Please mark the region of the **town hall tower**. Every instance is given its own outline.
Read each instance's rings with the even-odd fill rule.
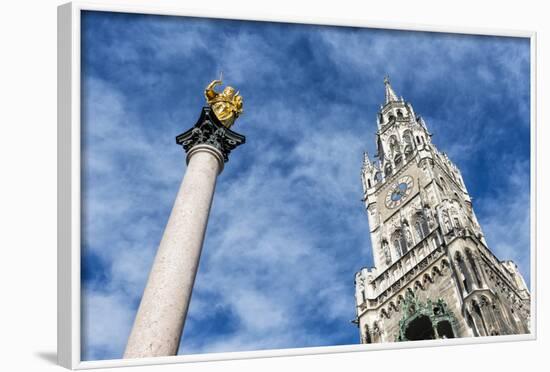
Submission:
[[[385,83],[385,102],[377,116],[377,153],[373,160],[365,153],[361,172],[375,267],[362,269],[355,275],[357,317],[355,321],[359,328],[361,343],[370,343],[449,338],[530,333],[530,292],[517,266],[511,261],[500,261],[489,248],[475,214],[470,197],[460,171],[443,152],[439,151],[431,141],[431,135],[424,120],[414,112],[412,105],[397,96],[386,77]]]

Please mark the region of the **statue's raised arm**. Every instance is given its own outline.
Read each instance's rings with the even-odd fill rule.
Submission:
[[[218,94],[215,90],[214,91],[215,86],[223,84],[221,80],[213,80],[205,89],[205,97],[207,101],[214,99]]]
[[[215,87],[222,84],[222,80],[215,80],[206,86],[204,94],[207,102],[214,112],[216,116],[225,127],[230,128],[238,117],[243,111],[243,99],[235,89],[227,85],[221,93],[215,92]]]

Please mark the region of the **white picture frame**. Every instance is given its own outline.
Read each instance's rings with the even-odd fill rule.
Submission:
[[[531,44],[531,260],[531,314],[531,334],[524,335],[500,336],[497,341],[519,341],[536,339],[537,322],[536,303],[536,200],[536,93],[536,33],[532,31],[522,31],[455,28],[451,27],[404,25],[390,23],[312,18],[306,16],[278,17],[247,14],[243,11],[236,14],[220,14],[165,7],[123,4],[116,2],[105,4],[75,1],[58,7],[58,356],[59,364],[67,368],[81,369],[162,364],[268,357],[366,351],[364,345],[354,345],[276,350],[191,355],[123,360],[82,361],[80,357],[80,274],[80,112],[80,16],[82,11],[101,11],[248,20],[363,27],[404,30],[523,37],[530,38]],[[409,348],[442,346],[442,342],[435,340],[401,344],[395,343],[369,345],[369,351]],[[445,340],[444,345],[459,345],[492,342],[491,340],[479,338]]]

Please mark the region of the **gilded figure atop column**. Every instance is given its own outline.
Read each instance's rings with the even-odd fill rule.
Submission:
[[[222,80],[214,80],[205,88],[205,97],[208,104],[212,109],[219,120],[225,127],[230,128],[238,117],[243,113],[243,99],[235,89],[230,86],[226,86],[221,93],[215,91],[215,87],[222,84]]]

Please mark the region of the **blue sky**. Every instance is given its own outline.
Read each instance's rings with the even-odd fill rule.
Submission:
[[[245,112],[233,129],[247,136],[247,143],[234,151],[218,181],[201,261],[179,354],[336,345],[358,343],[358,331],[349,321],[355,317],[353,276],[362,266],[373,266],[367,218],[362,203],[360,172],[363,151],[375,152],[375,116],[384,99],[383,76],[389,74],[393,86],[425,119],[435,144],[460,167],[490,248],[501,259],[514,259],[529,283],[530,59],[528,39],[204,19],[88,12],[82,17],[82,122],[83,126],[82,301],[83,324],[82,355],[85,360],[121,358],[150,267],[186,166],[184,150],[175,144],[175,137],[194,124],[204,103],[203,88],[223,71],[224,80],[241,91]]]

